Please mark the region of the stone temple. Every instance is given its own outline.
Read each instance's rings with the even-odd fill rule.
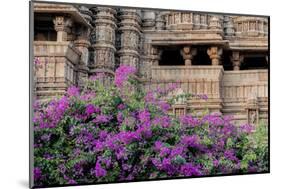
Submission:
[[[40,63],[40,67],[34,69],[34,90],[36,98],[44,99],[63,94],[69,85],[83,86],[84,80],[95,73],[105,73],[110,80],[114,75],[114,70],[121,64],[134,66],[138,71],[136,77],[145,89],[152,89],[160,85],[165,86],[176,81],[181,84],[178,93],[187,92],[197,94],[205,94],[209,97],[207,101],[200,99],[193,99],[187,102],[178,102],[171,111],[178,116],[191,111],[201,111],[207,108],[212,112],[220,112],[226,115],[234,115],[234,119],[238,122],[244,122],[255,123],[268,120],[268,74],[269,62],[268,39],[269,17],[219,14],[186,11],[182,12],[132,8],[93,6],[86,6],[63,4],[33,3],[34,25],[33,55]]]

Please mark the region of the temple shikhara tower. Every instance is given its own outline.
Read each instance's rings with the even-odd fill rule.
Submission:
[[[240,122],[255,123],[268,120],[268,69],[269,65],[268,38],[268,25],[269,21],[267,17],[247,16],[208,13],[169,11],[129,8],[94,6],[87,6],[34,3],[34,57],[39,60],[40,64],[34,71],[34,85],[36,98],[44,99],[63,94],[68,86],[74,85],[83,86],[85,79],[96,73],[105,73],[108,77],[108,83],[114,76],[114,71],[121,64],[134,66],[138,72],[136,76],[144,89],[151,89],[160,86],[164,87],[174,82],[178,82],[180,86],[178,93],[206,94],[209,100],[195,99],[185,102],[178,102],[171,111],[179,115],[192,111],[201,111],[207,109],[211,112],[220,112],[225,115],[234,115],[234,119]]]

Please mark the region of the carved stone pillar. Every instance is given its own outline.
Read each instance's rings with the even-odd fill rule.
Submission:
[[[181,50],[181,54],[183,57],[185,61],[185,65],[187,66],[191,66],[192,64],[192,60],[195,55],[196,55],[197,51],[196,49],[189,47],[191,46],[187,46],[185,47]]]
[[[154,66],[158,66],[159,60],[161,55],[161,51],[154,47],[147,41],[145,41],[143,47],[144,50],[141,64],[140,68],[140,72],[141,78],[145,81],[150,81],[152,77],[152,67]]]
[[[78,82],[77,80],[78,86],[83,86],[85,81],[88,77],[89,67],[88,69],[89,55],[89,51],[90,43],[89,39],[90,33],[90,28],[80,26],[79,28],[78,35],[77,39],[74,42],[75,47],[81,52],[81,56],[79,64],[77,67],[77,76]]]
[[[78,36],[76,40],[74,42],[75,47],[82,53],[81,57],[81,61],[86,65],[88,64],[89,52],[88,47],[89,49],[90,43],[89,38],[90,32],[90,28],[84,27],[80,26],[82,27],[79,27]]]
[[[201,20],[200,15],[201,14],[197,14],[195,12],[193,16],[194,20],[194,28],[192,29],[196,30],[200,29],[201,25],[200,18]]]
[[[219,65],[220,63],[220,61],[222,53],[222,48],[218,47],[210,47],[209,49],[208,47],[207,53],[209,56],[212,62],[212,65]]]
[[[140,59],[139,53],[140,33],[140,24],[141,20],[137,10],[133,9],[121,9],[121,13],[120,18],[121,19],[119,31],[121,32],[121,47],[118,53],[118,54],[120,58],[120,65],[129,65],[136,68],[138,71],[139,67],[139,57]]]
[[[211,29],[218,30],[222,28],[219,18],[216,16],[212,16],[209,23],[209,29]]]
[[[233,70],[240,70],[240,66],[243,61],[243,56],[240,55],[239,51],[234,51],[233,50],[231,59],[233,66]]]
[[[234,36],[235,32],[234,28],[233,19],[231,16],[224,16],[224,20],[225,24],[224,25],[225,31],[225,35],[230,37],[233,36]]]
[[[67,34],[71,32],[72,20],[69,18],[62,16],[56,16],[53,20],[55,27],[56,32],[57,30],[57,40],[58,42],[67,41]]]
[[[259,118],[259,108],[258,101],[257,97],[255,93],[253,93],[251,97],[247,99],[246,109],[247,115],[247,120],[248,124],[250,124],[254,125],[258,124]]]
[[[115,62],[115,39],[116,21],[115,17],[116,13],[116,10],[111,8],[103,7],[98,7],[94,9],[96,11],[95,20],[95,42],[93,46],[94,50],[94,63],[93,68],[95,69],[90,72],[97,73],[103,73],[111,77],[114,75],[113,70],[114,70]]]
[[[146,10],[141,11],[143,12],[142,21],[142,26],[146,29],[153,29],[155,26],[155,22],[156,16],[154,11]]]
[[[89,24],[92,24],[93,18],[94,17],[93,13],[89,10],[90,9],[82,5],[79,9],[79,10],[82,15],[87,21]]]
[[[201,24],[200,28],[203,29],[207,29],[208,27],[207,18],[207,14],[201,14],[200,17],[200,24]]]
[[[163,30],[165,27],[165,21],[164,16],[162,12],[158,12],[157,17],[156,15],[156,20],[155,27],[156,25],[156,30]]]

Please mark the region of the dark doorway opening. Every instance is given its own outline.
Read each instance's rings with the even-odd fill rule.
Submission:
[[[192,65],[211,65],[211,60],[208,54],[207,53],[207,48],[209,47],[204,47],[205,46],[201,47],[196,47],[197,51],[196,55],[194,56],[192,61]]]
[[[222,57],[221,60],[224,70],[233,70],[233,65],[231,60],[232,52],[230,51],[223,51]]]
[[[183,58],[180,52],[180,49],[164,49],[162,52],[159,63],[160,66],[171,66],[173,65],[178,66],[185,65],[184,59]]]
[[[241,65],[240,69],[243,70],[261,69],[268,69],[268,65],[266,59],[266,57],[264,56],[248,56],[250,57],[245,56],[242,64]]]
[[[40,15],[42,14],[37,14],[33,17],[35,17],[34,24],[34,40],[37,41],[56,41],[57,39],[57,33],[54,28],[54,24],[52,18],[51,19],[49,15],[48,16]]]

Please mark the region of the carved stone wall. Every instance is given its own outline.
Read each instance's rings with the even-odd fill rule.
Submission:
[[[119,29],[121,34],[120,38],[121,44],[121,48],[118,53],[118,54],[120,58],[120,65],[129,65],[136,68],[138,71],[139,67],[139,56],[140,30],[140,23],[141,21],[140,16],[136,9],[121,9],[120,12],[120,25]]]
[[[179,104],[171,111],[179,115],[191,111],[204,111],[207,107],[210,112],[219,112],[233,115],[238,122],[256,123],[260,120],[268,121],[268,70],[264,69],[243,70],[244,57],[264,57],[268,66],[268,18],[262,17],[213,14],[205,13],[168,11],[128,8],[113,8],[98,6],[93,7],[49,4],[43,3],[36,3],[35,14],[51,15],[54,29],[57,33],[57,41],[34,41],[34,56],[38,58],[42,64],[35,72],[36,88],[36,94],[39,98],[43,98],[62,94],[68,86],[73,85],[83,86],[83,80],[96,73],[104,73],[109,83],[114,75],[114,70],[121,64],[130,65],[138,69],[137,77],[146,91],[160,85],[164,87],[171,83],[176,82],[180,84],[181,91],[196,94],[204,94],[208,95],[208,100],[194,99],[183,104]],[[174,49],[181,55],[184,61],[184,65],[176,65],[167,66],[159,65],[163,52],[168,49]],[[230,70],[224,69],[227,63]],[[200,63],[200,56],[205,57]]]
[[[77,84],[77,72],[76,66],[79,62],[81,54],[77,49],[71,46],[69,42],[45,42],[36,41],[34,44],[34,56],[38,58],[40,64],[36,66],[34,77],[35,77],[36,95],[39,99],[43,99],[47,98],[51,96],[61,95],[64,93],[68,86]]]
[[[93,68],[95,68],[90,71],[93,73],[104,73],[111,77],[113,76],[113,72],[115,67],[115,54],[116,50],[115,45],[115,31],[117,27],[115,15],[116,15],[116,10],[112,8],[98,7],[97,6],[94,10],[96,14],[95,15],[95,40],[93,45],[92,43],[92,45],[94,49],[94,57]]]

